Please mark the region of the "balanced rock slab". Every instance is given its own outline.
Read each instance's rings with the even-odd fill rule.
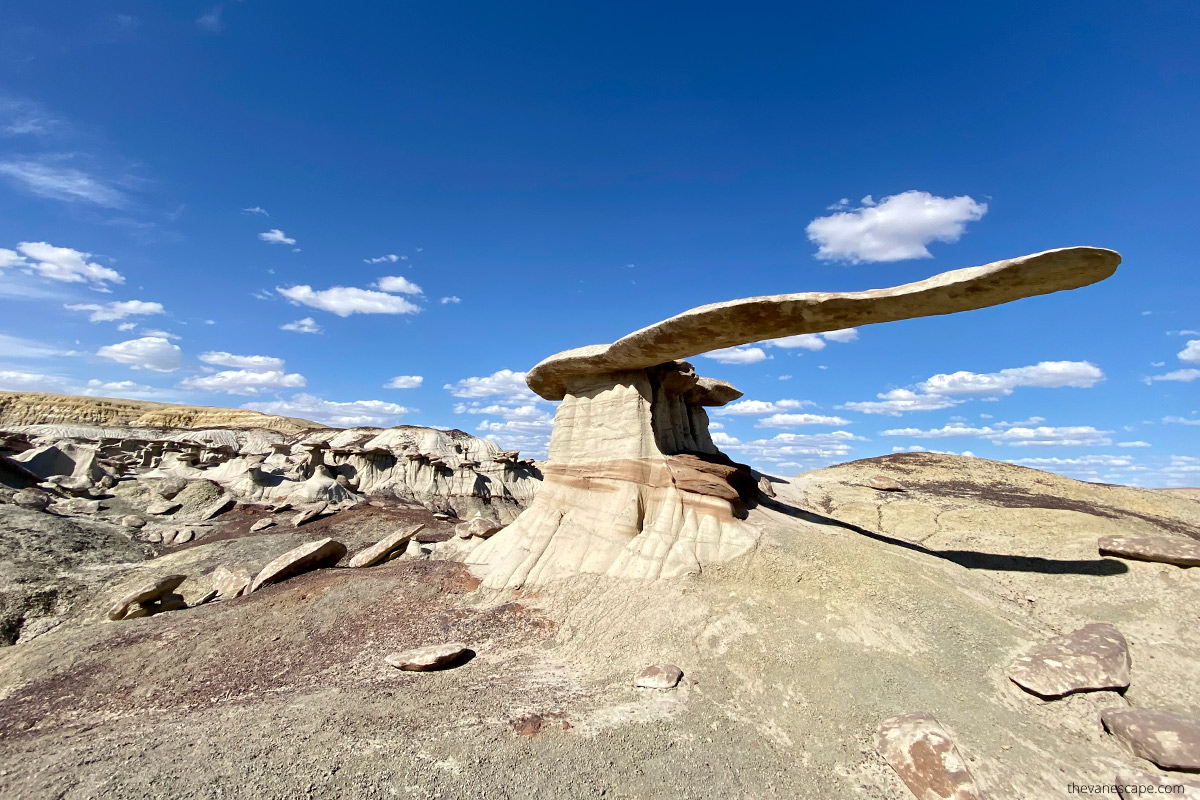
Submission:
[[[319,502],[308,506],[302,509],[298,514],[294,516],[291,523],[293,527],[298,527],[312,520],[325,513],[328,508],[328,502]]]
[[[349,562],[350,567],[359,568],[372,566],[385,560],[394,553],[406,547],[411,538],[425,527],[422,522],[413,527],[395,532],[355,555]]]
[[[115,621],[126,618],[130,608],[133,604],[145,605],[160,600],[171,593],[186,580],[187,576],[177,574],[165,576],[147,584],[124,596],[111,607],[108,613],[108,619]]]
[[[1008,668],[1008,677],[1020,687],[1045,699],[1056,699],[1076,692],[1106,690],[1123,690],[1129,686],[1131,661],[1126,640],[1117,628],[1107,623],[1092,623],[1069,634],[1052,638],[1029,654],[1016,659]]]
[[[224,495],[212,503],[199,512],[198,519],[203,520],[211,519],[233,508],[236,504],[236,498],[231,495]]]
[[[218,565],[210,575],[214,589],[221,598],[232,598],[241,595],[254,579],[247,570],[232,570],[222,565]]]
[[[672,664],[656,664],[645,668],[635,676],[635,686],[639,688],[657,689],[661,690],[672,689],[678,684],[683,675],[682,669]]]
[[[868,486],[874,490],[892,492],[905,491],[905,487],[894,479],[883,475],[877,475],[871,477],[868,481]]]
[[[347,550],[345,545],[331,538],[325,538],[293,549],[273,560],[262,569],[254,579],[246,593],[251,593],[266,585],[277,583],[311,570],[335,566],[346,554]]]
[[[1151,762],[1164,769],[1187,771],[1200,771],[1200,718],[1169,711],[1159,711],[1141,708],[1111,708],[1102,712],[1101,717],[1105,729],[1128,745],[1134,754]]]
[[[460,538],[466,539],[474,537],[486,539],[503,529],[503,525],[482,517],[476,517],[468,522],[456,524],[455,533]]]
[[[158,516],[171,514],[178,510],[182,507],[180,503],[169,500],[163,500],[154,502],[147,506],[145,512],[146,514]]]
[[[427,671],[439,669],[454,663],[465,655],[468,651],[468,646],[463,642],[438,645],[431,645],[391,654],[385,657],[385,662],[389,665],[401,670],[410,671]]]
[[[965,761],[960,755],[952,739],[931,714],[911,713],[890,718],[883,723],[878,731],[877,750],[919,800],[983,800],[984,796],[975,783]]]
[[[248,530],[251,532],[255,532],[275,526],[276,522],[270,518],[263,518],[253,523]]]
[[[1098,548],[1101,555],[1118,557],[1124,559],[1163,563],[1184,567],[1200,567],[1200,541],[1166,536],[1106,536],[1098,539]]]

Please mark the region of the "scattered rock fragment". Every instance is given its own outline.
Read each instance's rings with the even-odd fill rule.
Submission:
[[[682,670],[673,664],[656,664],[645,668],[635,676],[635,684],[638,688],[642,688],[666,690],[675,688],[683,676]]]
[[[868,486],[873,489],[890,492],[905,491],[905,487],[894,479],[884,475],[874,475],[868,481]]]
[[[135,604],[143,605],[157,601],[171,593],[181,584],[185,581],[187,576],[178,574],[165,576],[147,584],[124,596],[111,607],[108,613],[109,619],[115,621],[127,618],[131,606]]]
[[[355,555],[349,562],[349,566],[357,568],[373,566],[385,560],[395,552],[406,547],[413,536],[423,529],[424,524],[417,524],[416,526],[398,531],[390,535]]]
[[[145,520],[135,515],[127,515],[122,517],[119,521],[121,525],[128,528],[139,529],[145,526],[146,524]]]
[[[919,800],[983,800],[983,795],[977,787],[964,759],[960,756],[952,739],[931,714],[911,713],[890,718],[883,723],[878,731],[877,750]]]
[[[146,540],[151,543],[162,543],[164,540],[163,533],[156,531],[150,531],[146,536]]]
[[[177,511],[182,507],[180,503],[168,500],[159,500],[148,505],[145,511],[146,514],[157,516],[168,515]]]
[[[195,538],[195,531],[190,528],[186,528],[175,531],[172,544],[182,544],[190,542]]]
[[[470,651],[465,643],[450,643],[439,645],[431,645],[391,654],[385,658],[386,663],[398,669],[408,671],[430,671],[450,666],[466,655]]]
[[[84,475],[77,476],[55,475],[48,478],[42,485],[47,488],[55,488],[76,496],[86,496],[94,486],[91,481]]]
[[[236,504],[236,499],[231,495],[225,494],[200,511],[198,515],[198,520],[206,520],[211,519],[233,508]]]
[[[187,480],[177,477],[168,477],[159,480],[156,488],[159,495],[165,499],[172,499],[187,487]]]
[[[328,502],[318,502],[305,507],[291,520],[292,527],[298,527],[312,520],[325,513],[328,507]]]
[[[1142,708],[1111,708],[1103,711],[1101,717],[1105,729],[1128,745],[1135,755],[1150,761],[1164,769],[1186,771],[1200,771],[1200,718],[1169,711],[1158,711]]]
[[[447,521],[453,518],[450,514],[443,512],[436,512],[432,515],[436,520],[443,521]]]
[[[99,513],[101,509],[101,504],[99,500],[87,499],[76,497],[63,502],[61,507],[62,511],[68,514],[78,515],[93,514]]]
[[[504,526],[483,517],[476,517],[468,522],[458,524],[455,529],[456,536],[465,539],[474,537],[486,539],[503,529]]]
[[[758,482],[759,491],[764,495],[768,497],[775,497],[776,494],[771,481],[765,476],[761,476]]]
[[[1113,556],[1125,559],[1171,564],[1182,567],[1193,567],[1200,566],[1200,542],[1193,540],[1176,537],[1158,536],[1105,536],[1098,540],[1099,554],[1107,556]]]
[[[1008,677],[1020,687],[1045,699],[1056,699],[1076,692],[1112,689],[1123,690],[1129,686],[1131,664],[1126,640],[1117,628],[1107,623],[1092,623],[1069,634],[1052,638],[1029,654],[1016,659],[1008,669]]]
[[[1156,775],[1144,773],[1122,772],[1117,775],[1116,780],[1118,796],[1123,800],[1143,800],[1147,795],[1146,786],[1159,787],[1172,787],[1170,796],[1187,800],[1200,800],[1200,782],[1185,780],[1172,776]],[[1165,794],[1165,791],[1160,791],[1156,794]]]
[[[263,518],[253,523],[248,530],[251,532],[255,532],[275,526],[276,524],[275,520],[271,518]]]
[[[273,560],[261,570],[250,586],[246,593],[250,593],[264,586],[277,583],[311,570],[335,566],[346,554],[347,550],[344,544],[330,538],[325,538],[293,549]]]
[[[250,584],[253,578],[247,570],[232,570],[222,565],[218,565],[209,576],[214,588],[220,598],[231,598],[240,596]]]
[[[51,499],[47,493],[37,488],[29,487],[16,492],[12,497],[12,502],[20,507],[32,510],[43,511],[50,505]]]

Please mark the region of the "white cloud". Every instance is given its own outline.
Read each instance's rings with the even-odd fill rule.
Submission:
[[[153,387],[129,381],[104,382],[97,379],[87,381],[87,387],[82,394],[93,396],[107,396],[128,397],[132,395],[143,395],[157,393]]]
[[[1161,381],[1184,382],[1190,382],[1200,378],[1200,369],[1192,368],[1176,370],[1161,375],[1149,376],[1144,379],[1144,382],[1148,384],[1152,382]]]
[[[135,369],[146,369],[154,371],[169,372],[180,368],[181,350],[164,337],[143,337],[99,348],[97,355],[129,366]]]
[[[356,313],[369,314],[411,314],[420,312],[420,307],[404,298],[382,292],[349,287],[336,286],[325,290],[316,291],[306,284],[287,288],[277,287],[276,291],[295,304],[303,305],[331,312],[343,318]]]
[[[255,215],[270,216],[269,212],[265,209],[255,205],[254,207],[244,208],[243,213]]]
[[[280,326],[281,330],[296,332],[300,333],[317,334],[322,332],[321,328],[312,317],[306,317]]]
[[[850,328],[826,332],[802,334],[767,340],[758,343],[764,346],[773,346],[788,349],[800,348],[812,351],[819,351],[825,348],[827,341],[842,343],[857,341],[858,335],[856,328]]]
[[[137,327],[137,322],[127,322],[118,325],[116,330],[124,332],[130,331]]]
[[[21,242],[16,246],[20,254],[14,258],[13,250],[5,250],[0,253],[4,266],[18,266],[48,279],[70,283],[91,283],[96,288],[103,288],[107,282],[119,284],[125,283],[123,276],[115,270],[90,261],[92,254],[68,248],[54,246],[45,242]]]
[[[130,316],[156,315],[165,313],[164,307],[160,303],[135,300],[112,302],[103,305],[97,304],[70,304],[64,305],[65,309],[75,311],[87,311],[91,312],[88,319],[92,322],[114,321],[124,319]]]
[[[290,400],[250,403],[241,407],[274,415],[293,416],[338,427],[368,426],[373,427],[387,427],[397,425],[401,418],[413,410],[396,404],[375,400],[362,400],[350,402],[327,401],[315,396],[303,393],[291,396]]]
[[[1187,341],[1185,348],[1177,354],[1180,360],[1187,363],[1200,363],[1200,339]]]
[[[65,379],[58,376],[30,372],[6,370],[0,370],[0,390],[11,391],[44,392],[62,393],[68,391],[69,385]]]
[[[181,336],[161,329],[156,329],[142,328],[140,334],[144,337],[157,337],[172,340],[178,340],[182,338]]]
[[[223,27],[222,22],[223,2],[209,9],[196,19],[195,22],[200,29],[210,33],[219,33]]]
[[[279,358],[257,355],[242,356],[220,351],[203,352],[198,356],[199,360],[205,363],[220,366],[243,369],[270,370],[281,370],[284,366],[284,360]]]
[[[442,387],[456,397],[463,398],[475,398],[501,396],[517,399],[535,400],[537,396],[530,390],[525,381],[525,373],[502,369],[488,376],[480,377],[471,377],[460,380],[453,384],[446,384]]]
[[[258,234],[258,238],[263,241],[272,244],[296,245],[296,239],[289,237],[280,229],[272,229],[268,231]]]
[[[838,260],[852,263],[885,262],[932,257],[926,246],[933,241],[953,243],[961,237],[967,222],[979,220],[986,213],[988,204],[977,202],[968,196],[945,198],[934,196],[927,192],[912,190],[886,197],[876,203],[867,195],[859,209],[837,211],[831,215],[814,219],[807,227],[808,238],[820,247],[815,257],[822,260]]]
[[[182,380],[180,386],[191,389],[241,395],[256,395],[283,388],[302,388],[306,386],[306,379],[300,374],[288,374],[280,370],[264,370],[240,369],[219,372],[209,375]]]
[[[856,328],[849,328],[823,332],[819,335],[828,340],[840,343],[849,343],[858,340],[858,332]]]
[[[379,279],[377,283],[377,287],[384,292],[418,295],[423,294],[421,287],[401,276],[386,276]]]
[[[1167,416],[1162,418],[1162,422],[1168,424],[1181,424],[1187,426],[1200,426],[1200,418],[1185,418],[1177,416]]]
[[[829,433],[807,434],[779,433],[774,438],[757,440],[738,444],[725,444],[725,448],[736,453],[741,457],[758,462],[775,464],[799,457],[820,459],[843,458],[852,452],[852,442],[867,440],[863,437],[858,436],[846,431],[834,431]]]
[[[750,364],[757,363],[770,358],[761,347],[730,347],[711,351],[702,355],[723,364]]]
[[[916,428],[893,429],[882,431],[880,435],[938,439],[961,437],[974,437],[986,440],[995,445],[1022,446],[1109,446],[1113,442],[1108,436],[1112,431],[1098,430],[1091,426],[1052,427],[1048,426],[999,428],[989,426],[975,427],[959,423],[952,423],[937,429],[924,430]]]
[[[394,377],[384,384],[382,388],[404,389],[419,388],[423,383],[423,376],[409,375],[402,375]]]
[[[850,424],[850,421],[841,417],[811,414],[804,413],[802,414],[774,414],[759,420],[755,426],[761,428],[789,428],[807,425],[826,425],[833,426]]]
[[[816,404],[811,401],[791,399],[786,399],[775,401],[748,400],[739,401],[713,410],[711,414],[719,416],[758,416],[796,410]]]
[[[402,256],[394,254],[389,254],[378,257],[363,259],[364,263],[372,264],[385,263],[383,262],[395,263],[404,260],[408,260],[408,256]]]
[[[730,435],[720,431],[716,431],[711,434],[711,438],[714,444],[719,447],[726,446],[737,445],[741,443],[739,439]]]
[[[1133,462],[1131,458],[1123,456],[1103,455],[1086,455],[1086,456],[1067,458],[1049,457],[1017,459],[1009,461],[1011,463],[1035,467],[1093,466],[1118,467],[1132,466]]]
[[[457,304],[461,303],[461,299],[457,296],[447,296],[441,298],[440,301],[441,304]]]
[[[76,351],[68,351],[37,341],[0,333],[0,356],[12,358],[24,358],[37,359],[64,356],[77,355]]]
[[[995,398],[1010,395],[1016,388],[1025,387],[1050,388],[1089,388],[1104,379],[1103,371],[1089,362],[1058,361],[1054,362],[1042,362],[1032,366],[1006,369],[991,373],[975,373],[967,371],[935,375],[917,385],[915,389],[901,388],[878,394],[878,401],[848,402],[837,408],[868,414],[883,414],[895,416],[911,411],[939,410],[957,405],[967,398],[991,397]]]
[[[64,122],[54,116],[39,104],[26,100],[8,97],[0,97],[0,134],[12,136],[27,135],[44,135],[64,126]]]
[[[69,202],[82,202],[109,208],[118,208],[126,205],[127,199],[122,192],[108,185],[100,179],[74,167],[62,166],[51,161],[11,160],[0,162],[0,175],[5,175],[31,193],[41,197]]]
[[[1138,440],[1138,441],[1117,442],[1117,446],[1124,448],[1140,448],[1151,447],[1150,443]]]

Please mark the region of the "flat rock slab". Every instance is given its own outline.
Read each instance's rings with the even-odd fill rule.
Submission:
[[[349,562],[350,567],[359,568],[372,566],[385,560],[395,552],[407,546],[408,542],[425,526],[421,523],[407,529],[403,529],[392,534],[355,555]]]
[[[150,504],[146,509],[145,513],[156,516],[172,514],[183,506],[180,503],[168,500],[161,500]]]
[[[1118,557],[1125,559],[1164,563],[1184,567],[1193,567],[1200,566],[1200,542],[1193,540],[1176,537],[1156,536],[1106,536],[1098,539],[1098,548],[1101,555]]]
[[[254,579],[247,570],[231,570],[223,565],[218,565],[210,575],[214,589],[221,598],[232,598],[241,595]]]
[[[178,574],[165,576],[142,586],[136,590],[126,595],[111,607],[108,613],[108,619],[115,621],[126,618],[130,608],[135,604],[144,605],[156,602],[171,593],[186,580],[187,576]]]
[[[681,680],[683,673],[680,668],[672,664],[656,664],[645,668],[635,676],[635,686],[639,688],[658,689],[662,690],[673,689]]]
[[[478,516],[468,522],[456,524],[455,533],[460,538],[466,539],[474,537],[487,539],[504,528],[504,526],[496,522]]]
[[[1200,800],[1200,782],[1167,776],[1128,772],[1122,772],[1117,775],[1116,782],[1118,796],[1123,800],[1142,800],[1149,795],[1168,793],[1164,790],[1159,790],[1158,787],[1172,787],[1172,791],[1168,796],[1174,798],[1182,798],[1186,800]]]
[[[330,538],[326,538],[293,549],[273,560],[261,570],[246,593],[250,593],[264,586],[283,581],[308,571],[321,568],[332,567],[346,555],[347,549],[344,544]]]
[[[914,795],[921,800],[983,800],[983,795],[951,738],[932,714],[912,713],[890,718],[883,723],[878,732],[877,749]]]
[[[312,520],[325,513],[328,508],[328,503],[322,502],[307,506],[296,515],[293,518],[291,523],[293,527],[298,527]]]
[[[20,507],[35,510],[45,510],[49,505],[51,501],[51,497],[44,491],[31,487],[16,492],[12,497],[12,502]]]
[[[1163,769],[1187,771],[1200,771],[1200,718],[1169,711],[1158,711],[1141,708],[1111,708],[1102,712],[1101,716],[1105,729],[1128,745],[1135,755],[1150,761]]]
[[[408,671],[429,671],[443,668],[456,662],[468,653],[469,649],[467,645],[461,642],[438,645],[431,645],[391,654],[385,657],[385,662],[389,665],[398,669]]]
[[[248,530],[251,532],[255,532],[275,526],[276,524],[275,520],[268,518],[263,518],[253,523]]]
[[[1107,623],[1092,623],[1069,634],[1052,638],[1028,655],[1017,658],[1008,668],[1008,677],[1020,687],[1045,699],[1056,699],[1076,692],[1118,689],[1123,690],[1129,686],[1131,661],[1126,640],[1117,628]]]
[[[881,491],[897,492],[898,491],[905,491],[905,487],[897,481],[887,476],[881,475],[877,475],[870,478],[867,485],[871,488]]]
[[[203,520],[211,519],[222,513],[231,509],[236,505],[236,498],[230,495],[226,495],[219,498],[201,511],[198,516],[198,519]]]

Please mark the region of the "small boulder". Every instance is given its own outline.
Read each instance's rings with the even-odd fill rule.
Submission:
[[[871,488],[880,491],[894,492],[899,491],[905,491],[905,487],[897,481],[887,476],[881,475],[875,475],[870,478],[867,485]]]
[[[12,497],[12,502],[16,505],[20,507],[32,510],[43,511],[50,505],[51,499],[49,495],[40,489],[29,487],[16,492]]]
[[[383,539],[355,555],[349,562],[350,567],[359,568],[372,566],[386,560],[395,552],[407,546],[412,537],[425,526],[421,523],[411,528],[398,531]]]
[[[776,494],[771,481],[765,476],[761,476],[758,482],[758,486],[760,493],[767,497],[774,498]]]
[[[1008,669],[1008,677],[1022,688],[1045,699],[1055,699],[1077,692],[1115,689],[1122,690],[1129,686],[1131,664],[1126,640],[1117,628],[1107,623],[1092,623],[1069,634],[1052,638],[1029,654],[1016,659]]]
[[[325,538],[293,549],[273,560],[260,571],[251,584],[247,594],[255,591],[264,586],[277,583],[311,570],[335,566],[346,554],[347,550],[344,544],[330,538]]]
[[[1131,560],[1137,560],[1170,564],[1182,567],[1200,567],[1200,541],[1178,537],[1156,536],[1104,536],[1097,541],[1100,555],[1116,557]]]
[[[177,511],[181,508],[181,504],[177,502],[166,500],[161,500],[152,503],[146,507],[145,513],[151,515],[158,516],[171,514]]]
[[[275,526],[276,524],[274,519],[268,517],[256,521],[250,526],[249,531],[251,532],[255,532]]]
[[[673,664],[656,664],[645,668],[635,676],[635,686],[641,688],[665,690],[675,688],[683,676],[682,670]]]
[[[153,543],[162,543],[164,540],[163,533],[156,531],[152,531],[146,534],[146,541]]]
[[[198,520],[206,520],[211,519],[233,508],[236,504],[236,498],[227,494],[220,497],[201,510],[198,515]]]
[[[1111,708],[1101,712],[1101,719],[1106,730],[1127,744],[1136,756],[1143,758],[1164,769],[1186,771],[1200,771],[1200,719],[1171,711],[1158,711],[1142,708]]]
[[[187,576],[177,574],[165,576],[147,584],[124,596],[111,607],[108,613],[109,619],[115,621],[126,618],[131,606],[135,604],[143,605],[160,600],[172,592],[185,581]]]
[[[158,494],[165,499],[172,499],[187,487],[187,480],[177,477],[160,478],[155,488]]]
[[[472,537],[486,539],[506,527],[483,517],[476,517],[468,522],[458,524],[455,529],[456,535],[460,538],[467,539]]]
[[[469,652],[467,645],[463,643],[452,643],[421,647],[388,655],[385,659],[387,664],[398,669],[408,671],[428,671],[440,669],[453,664]]]
[[[145,520],[135,515],[129,515],[121,517],[118,523],[127,528],[139,529],[145,526],[146,524]]]
[[[291,522],[292,527],[298,527],[318,517],[326,512],[328,508],[328,502],[319,502],[304,507],[298,514],[294,516]]]
[[[222,565],[218,565],[210,575],[213,586],[220,598],[231,598],[240,596],[252,581],[252,575],[246,570],[232,570]]]
[[[983,800],[983,795],[950,736],[931,714],[913,713],[890,718],[881,725],[877,739],[877,750],[917,798],[943,798],[957,800]]]
[[[92,482],[85,476],[77,476],[55,475],[47,479],[43,485],[47,488],[57,488],[69,494],[77,496],[86,496],[93,487]]]
[[[190,528],[184,528],[175,532],[173,543],[177,545],[191,542],[195,537],[195,531]]]
[[[99,500],[87,499],[77,497],[64,501],[60,507],[64,513],[75,515],[95,514],[100,512],[101,508],[101,504]]]

